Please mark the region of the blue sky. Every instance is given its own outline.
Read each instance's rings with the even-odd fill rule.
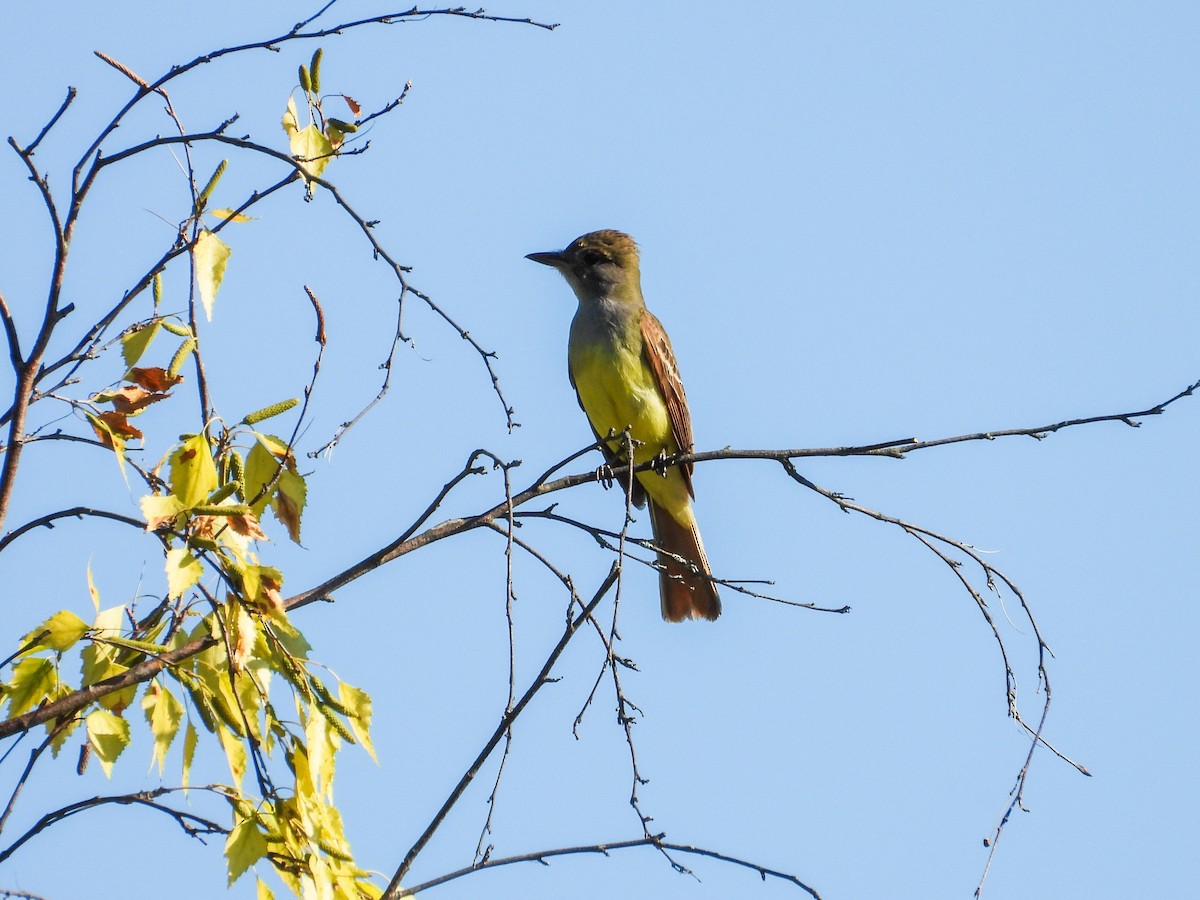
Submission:
[[[521,427],[510,435],[480,359],[432,313],[411,302],[391,393],[328,459],[312,460],[303,548],[274,548],[296,592],[393,539],[477,446],[522,461],[518,484],[588,442],[563,364],[574,301],[562,279],[522,258],[599,227],[623,228],[639,239],[646,300],[670,331],[688,389],[699,449],[831,446],[1029,426],[1151,407],[1198,379],[1200,11],[1186,3],[671,4],[504,2],[488,11],[563,23],[554,33],[518,25],[432,20],[325,40],[324,83],[376,109],[413,81],[405,106],[373,125],[368,151],[327,171],[423,289],[488,347]],[[1006,715],[1002,664],[985,622],[946,566],[899,530],[843,514],[769,463],[724,461],[698,467],[696,511],[718,576],[772,579],[780,597],[854,609],[839,617],[733,596],[720,622],[668,627],[658,616],[653,573],[628,570],[622,609],[623,652],[639,664],[624,684],[645,715],[635,728],[644,807],[669,837],[794,873],[829,898],[970,896],[1028,743]],[[1021,586],[1054,653],[1048,740],[1094,773],[1089,779],[1042,751],[986,881],[987,898],[1184,896],[1192,885],[1196,824],[1197,479],[1200,405],[1188,398],[1136,429],[1114,424],[922,451],[906,459],[805,460],[804,475],[865,505],[971,543]],[[297,616],[320,660],[375,696],[377,765],[351,748],[342,763],[337,791],[360,863],[390,873],[498,720],[505,696],[504,542],[477,533],[397,561]],[[306,205],[299,189],[265,204],[229,238],[235,252],[206,341],[217,404],[228,418],[300,392],[312,368],[307,283],[326,304],[330,340],[304,450],[316,448],[377,389],[394,317],[395,285],[325,195]],[[285,31],[308,7],[212,3],[32,4],[9,9],[0,42],[0,82],[8,86],[4,132],[30,141],[73,84],[81,96],[37,156],[59,187],[94,131],[129,95],[127,82],[91,54],[99,48],[148,77],[208,50]],[[495,855],[641,836],[628,804],[628,754],[603,693],[575,739],[570,728],[601,664],[601,647],[584,636],[520,723],[495,810]],[[224,890],[219,849],[198,846],[143,811],[83,815],[42,835],[0,871],[0,885],[52,897],[148,895],[166,883],[183,900]],[[795,888],[704,859],[682,878],[651,850],[476,873],[428,897],[800,897]],[[169,238],[182,198],[175,162],[165,153],[97,187],[66,291],[81,311],[107,308]],[[65,606],[85,613],[88,559],[108,603],[153,590],[160,564],[150,543],[102,527],[67,524],[0,557],[13,630]],[[236,131],[285,149],[279,118],[309,44],[208,65],[171,93],[191,129],[241,114]],[[14,153],[0,154],[0,291],[27,316],[37,309],[47,268],[43,214]],[[130,513],[135,507],[108,460],[35,444],[9,526],[80,500]],[[518,682],[532,677],[562,624],[562,592],[527,558],[516,559]],[[490,765],[416,866],[417,882],[470,863],[494,770]],[[26,824],[47,804],[143,785],[144,739],[113,786],[63,758],[27,788]],[[1025,715],[1039,710],[1030,630],[1008,593],[990,607],[1011,650]],[[587,539],[535,522],[524,530],[589,586],[610,563]],[[563,511],[617,529],[620,498],[588,486],[562,497]],[[234,159],[223,183],[230,199],[280,175],[276,168]],[[497,475],[466,485],[445,514],[468,514],[503,496]],[[122,128],[113,148],[169,129],[156,110]],[[388,9],[345,0],[343,19]]]

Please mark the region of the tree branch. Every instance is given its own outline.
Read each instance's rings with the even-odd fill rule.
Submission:
[[[613,851],[645,847],[652,847],[664,852],[669,851],[698,855],[746,868],[755,872],[764,880],[769,877],[789,882],[807,893],[815,900],[820,900],[820,893],[794,875],[766,867],[754,862],[703,848],[666,842],[661,836],[647,836],[639,839],[538,851],[489,860],[453,871],[405,890],[404,896],[415,895],[429,889],[480,871],[525,862],[537,862],[548,866],[546,860],[562,856],[588,854],[600,854],[607,856]]]
[[[72,518],[81,519],[86,516],[109,519],[127,524],[142,530],[146,528],[146,523],[132,517],[121,514],[88,507],[77,506],[72,508],[45,515],[31,521],[10,532],[0,539],[0,553],[4,550],[9,544],[24,534],[39,527],[51,529],[55,527],[54,522],[64,518]]]
[[[81,812],[109,804],[146,806],[169,815],[189,836],[201,839],[206,834],[228,834],[228,829],[214,822],[188,812],[174,809],[156,801],[159,796],[184,789],[160,787],[152,790],[122,795],[100,796],[73,803],[44,815],[25,833],[0,853],[0,864],[6,860],[27,841],[52,825]],[[225,796],[224,792],[213,786],[188,788],[188,790],[210,790]]]

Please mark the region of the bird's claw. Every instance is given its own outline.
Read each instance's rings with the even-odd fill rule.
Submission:
[[[614,485],[615,479],[615,475],[613,467],[606,463],[597,468],[595,475],[596,479],[606,491]]]
[[[651,469],[660,476],[665,478],[667,476],[668,468],[667,462],[670,457],[664,446],[651,460]]]

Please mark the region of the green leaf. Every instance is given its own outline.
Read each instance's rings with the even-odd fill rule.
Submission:
[[[171,493],[177,497],[184,507],[191,507],[203,502],[218,485],[218,476],[207,438],[202,434],[196,434],[184,441],[170,453],[170,471]]]
[[[257,881],[256,896],[256,900],[274,900],[274,895],[266,883],[259,879]]]
[[[198,288],[208,321],[212,320],[212,306],[223,279],[231,250],[217,235],[209,231],[202,231],[198,236],[192,251],[195,266]]]
[[[9,704],[8,714],[10,718],[18,715],[34,707],[50,696],[57,686],[57,677],[52,660],[40,657],[23,659],[13,667],[12,679],[3,688]]]
[[[154,739],[154,745],[151,765],[158,763],[160,776],[163,774],[166,754],[178,731],[183,712],[182,704],[168,689],[156,683],[148,688],[142,702],[142,708]]]
[[[189,719],[185,731],[181,783],[185,788],[189,783],[190,770],[194,759],[195,751],[198,741],[198,731]]]
[[[371,697],[363,690],[339,681],[338,686],[340,703],[348,710],[348,720],[351,730],[358,741],[371,756],[374,761],[379,763],[369,735],[373,706]]]
[[[200,580],[203,574],[203,566],[193,554],[184,548],[174,548],[167,551],[165,567],[168,586],[168,599],[175,599],[180,597]]]
[[[157,333],[161,324],[161,320],[155,319],[150,322],[135,326],[121,336],[123,359],[127,368],[133,366],[138,362],[153,340]]]
[[[267,841],[253,818],[243,818],[232,830],[227,838],[225,849],[229,875],[228,884],[232,885],[248,868],[264,856],[267,851]]]
[[[67,610],[61,610],[24,636],[23,643],[36,642],[26,652],[30,653],[45,649],[63,652],[75,644],[87,631],[89,626],[77,615]]]
[[[86,717],[88,740],[96,756],[100,761],[107,777],[111,777],[112,765],[130,742],[130,727],[128,721],[106,710],[95,710]]]

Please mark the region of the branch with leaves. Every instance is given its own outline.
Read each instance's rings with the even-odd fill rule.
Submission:
[[[0,292],[0,318],[14,380],[0,467],[0,524],[7,521],[25,447],[60,439],[82,453],[108,452],[139,487],[141,519],[82,503],[33,516],[0,538],[0,553],[29,534],[87,518],[140,528],[162,559],[161,586],[148,613],[126,603],[105,607],[88,572],[91,621],[65,608],[29,628],[2,666],[0,738],[14,741],[45,728],[7,795],[0,832],[11,826],[33,769],[59,754],[74,737],[108,774],[134,742],[131,711],[141,710],[161,779],[169,751],[182,734],[182,786],[86,798],[44,814],[0,848],[1,862],[53,825],[80,812],[117,805],[146,807],[171,817],[188,836],[223,835],[230,882],[257,866],[269,866],[296,896],[400,897],[493,867],[650,846],[682,873],[686,856],[703,856],[789,882],[816,898],[818,892],[797,876],[713,850],[667,841],[640,804],[641,771],[632,726],[641,714],[621,680],[637,663],[622,654],[618,624],[625,561],[655,567],[659,547],[628,533],[634,472],[682,464],[761,459],[780,465],[789,479],[847,512],[898,528],[947,565],[997,641],[1009,714],[1031,738],[1008,805],[991,837],[989,860],[1014,808],[1020,808],[1033,755],[1041,745],[1087,774],[1042,737],[1050,702],[1047,644],[1021,589],[968,543],[857,502],[805,478],[797,464],[806,458],[867,456],[893,459],[951,444],[1022,436],[1041,439],[1060,430],[1112,422],[1135,426],[1197,391],[1200,381],[1144,410],[1070,419],[1043,426],[831,448],[709,451],[628,467],[562,473],[599,445],[585,447],[519,486],[518,462],[478,449],[394,540],[287,598],[284,572],[273,563],[267,541],[273,527],[298,544],[309,488],[299,451],[327,341],[324,309],[314,290],[304,288],[315,318],[312,373],[300,396],[226,419],[213,401],[202,340],[235,250],[237,229],[290,188],[328,195],[399,288],[379,390],[308,457],[330,450],[388,394],[397,349],[410,340],[402,324],[407,299],[420,300],[480,356],[510,432],[517,422],[500,384],[494,352],[475,339],[447,307],[410,283],[411,269],[375,234],[375,226],[328,177],[341,161],[369,150],[361,129],[401,108],[410,86],[370,113],[347,92],[326,92],[323,50],[307,55],[283,107],[281,147],[233,133],[236,114],[204,131],[187,129],[168,92],[176,80],[227,57],[436,17],[555,26],[459,8],[413,9],[324,25],[337,0],[278,36],[207,53],[150,80],[103,52],[96,55],[135,89],[77,159],[64,196],[35,157],[77,99],[75,88],[27,145],[10,137],[52,228],[53,256],[46,299],[31,315]],[[354,859],[332,792],[336,759],[348,743],[371,753],[372,698],[318,666],[295,620],[299,611],[409,553],[481,528],[501,538],[506,556],[508,688],[500,720],[382,887]],[[630,801],[639,829],[631,839],[493,858],[488,836],[517,721],[549,682],[566,648],[580,633],[596,635],[600,668],[574,724],[608,688],[628,752]],[[62,295],[77,223],[103,177],[162,152],[179,153],[188,199],[166,240],[140,262],[136,279],[68,340],[64,330],[79,313]],[[564,629],[523,691],[517,691],[512,557],[521,552],[538,561],[567,591]],[[424,849],[474,783],[483,764],[501,756],[472,865],[405,888]],[[614,560],[609,573],[585,601],[566,564],[517,534],[522,523],[535,521],[588,533]],[[1037,648],[1036,681],[1045,698],[1038,715],[1030,716],[1017,704],[1016,673],[986,598],[1001,588],[1018,599]],[[625,489],[625,521],[619,530],[601,528],[537,505],[542,499],[599,479]],[[275,169],[272,179],[218,206],[230,160],[201,175],[201,147],[266,161]],[[503,490],[473,515],[444,516],[446,502],[472,477],[502,472]],[[120,130],[149,97],[163,102],[170,130],[113,147]],[[201,741],[216,749],[229,767],[229,783],[186,788]],[[163,798],[183,789],[208,792],[229,805],[229,825],[176,807]],[[181,437],[154,418],[191,389],[195,426]],[[772,597],[741,582],[717,579],[744,597],[843,614],[849,607]],[[35,423],[31,410],[61,409],[75,423],[52,431],[59,419]],[[130,458],[131,445],[162,452],[156,463]],[[119,353],[121,374],[115,382],[98,372]],[[186,292],[173,288],[167,277],[187,266]],[[55,358],[52,337],[68,349]]]

